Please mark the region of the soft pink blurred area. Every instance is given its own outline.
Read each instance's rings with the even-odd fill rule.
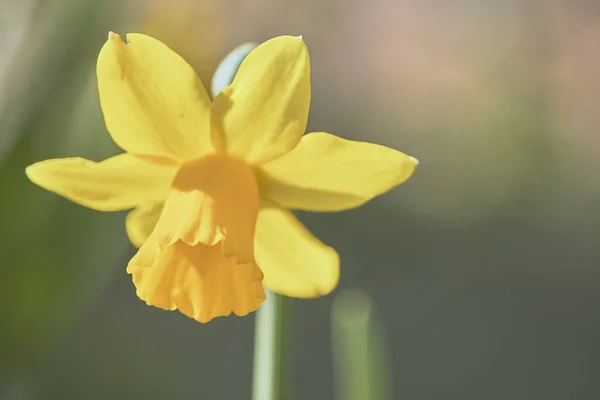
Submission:
[[[313,70],[313,100],[311,129],[327,129],[348,137],[387,144],[405,150],[423,161],[408,193],[398,190],[387,198],[426,216],[456,224],[468,223],[503,207],[510,206],[522,196],[523,187],[542,185],[554,194],[539,199],[545,212],[575,201],[567,207],[593,204],[600,193],[590,187],[589,171],[597,167],[597,147],[593,140],[598,118],[600,79],[596,73],[600,46],[597,40],[599,17],[595,2],[533,1],[484,2],[390,1],[275,2],[263,1],[239,7],[228,1],[224,7],[236,28],[229,31],[231,46],[250,37],[262,39],[278,34],[302,34],[311,51]],[[557,157],[549,172],[545,157]],[[582,179],[573,186],[573,168]],[[568,193],[574,190],[581,194],[576,201]]]

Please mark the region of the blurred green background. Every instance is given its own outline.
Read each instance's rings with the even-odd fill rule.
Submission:
[[[109,31],[147,33],[161,39],[189,61],[207,85],[217,64],[231,49],[246,41],[260,42],[282,34],[302,35],[311,53],[313,95],[309,128],[394,147],[418,158],[421,163],[411,181],[357,210],[332,214],[299,214],[315,235],[338,250],[343,264],[340,289],[327,298],[293,301],[291,380],[293,399],[334,399],[336,365],[332,360],[331,309],[337,292],[355,287],[369,294],[386,338],[390,399],[600,399],[600,178],[597,172],[600,165],[600,3],[596,0],[452,0],[309,0],[305,1],[161,0],[0,0],[0,399],[246,399],[250,396],[254,318],[220,318],[204,326],[177,313],[150,308],[138,299],[124,267],[134,251],[124,233],[124,213],[99,213],[73,204],[28,182],[23,171],[28,164],[44,159],[71,156],[100,160],[119,152],[104,129],[94,73],[95,59]]]

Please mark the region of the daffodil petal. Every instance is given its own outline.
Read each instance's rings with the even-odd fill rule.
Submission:
[[[128,34],[126,44],[117,34],[111,33],[108,40],[100,52],[97,64],[97,73],[101,105],[107,128],[116,143],[126,151],[137,154],[165,156],[175,160],[184,161],[196,158],[211,150],[210,127],[210,99],[194,70],[182,58],[161,42],[148,36],[140,34]]]
[[[300,37],[283,36],[268,41],[254,49],[243,61],[232,84],[219,93],[213,104],[213,111],[217,121],[221,124],[225,137],[227,152],[255,164],[265,162],[286,153],[295,147],[305,131],[310,103],[310,63],[307,48]]]
[[[265,286],[277,293],[292,297],[307,298],[319,297],[330,293],[337,285],[339,278],[339,257],[334,249],[325,245],[312,235],[292,213],[286,210],[274,207],[265,207],[260,209],[256,230],[255,252],[256,260],[264,275],[264,282]]]
[[[26,173],[31,181],[45,189],[60,195],[76,203],[92,209],[103,211],[114,211],[130,209],[140,204],[164,201],[168,193],[171,181],[177,171],[177,166],[167,159],[139,157],[124,153],[99,162],[95,162],[82,158],[66,158],[45,160],[26,167]]]
[[[305,135],[296,148],[284,156],[263,165],[260,179],[262,195],[284,207],[294,209],[316,211],[339,211],[356,207],[406,181],[412,174],[419,161],[398,151],[376,144],[346,140],[324,132],[318,132]]]
[[[162,204],[154,204],[148,205],[144,204],[137,207],[129,212],[125,220],[126,230],[131,243],[139,249],[148,238],[152,232],[159,218],[162,208]]]
[[[254,233],[257,215],[260,204],[258,188],[253,169],[245,163],[220,153],[216,153],[182,166],[174,180],[156,229],[161,236],[165,236],[171,245],[180,240],[191,246],[198,244],[212,245],[222,240],[224,255],[235,256],[238,262],[254,261]]]
[[[190,246],[180,241],[173,244],[162,244],[152,236],[144,244],[128,265],[127,272],[132,275],[138,297],[150,305],[169,310],[177,309],[187,316],[200,322],[205,323],[216,317],[234,314],[242,316],[256,310],[266,298],[262,284],[263,274],[254,262],[237,264],[234,259],[223,256],[219,245],[211,246],[200,244]]]

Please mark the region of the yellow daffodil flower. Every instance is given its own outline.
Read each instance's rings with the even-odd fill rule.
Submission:
[[[97,72],[100,99],[107,129],[113,139],[125,152],[98,163],[81,158],[46,160],[27,167],[26,173],[34,183],[84,206],[101,211],[132,210],[126,218],[126,228],[132,243],[140,248],[127,267],[141,299],[150,305],[169,310],[178,310],[202,323],[232,313],[243,315],[256,310],[265,298],[263,284],[274,291],[291,297],[310,298],[328,294],[336,287],[339,277],[339,259],[337,253],[310,234],[288,209],[316,211],[338,211],[357,207],[410,178],[417,163],[416,159],[394,150],[374,144],[350,141],[322,132],[304,134],[310,105],[310,66],[308,53],[302,38],[285,36],[269,40],[252,51],[243,62],[232,84],[223,90],[212,102],[195,72],[183,59],[158,40],[141,34],[129,34],[126,42],[112,32],[98,57]]]

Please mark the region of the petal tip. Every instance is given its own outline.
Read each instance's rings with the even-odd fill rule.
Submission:
[[[326,281],[321,284],[317,291],[319,297],[327,295],[334,291],[337,287],[339,283],[340,277],[340,259],[339,255],[335,249],[329,246],[328,251],[329,255],[331,264],[336,267],[331,271],[333,272]]]
[[[114,31],[109,31],[108,37],[108,41],[118,45],[125,45],[125,46],[129,45],[129,34],[125,34],[125,41],[118,33],[112,32]]]
[[[34,164],[30,165],[25,168],[25,173],[28,178],[31,179],[31,176],[33,169]]]
[[[119,34],[116,33],[112,31],[109,31],[108,36],[108,40],[111,40],[116,41],[121,39]]]
[[[409,159],[416,165],[414,166],[418,166],[419,162],[419,160],[414,157],[410,156],[409,155]]]
[[[30,165],[25,168],[25,174],[28,178],[32,182],[37,184],[39,176],[40,167],[42,162],[38,162]]]
[[[132,36],[135,36],[135,34],[127,33],[125,36],[125,40],[124,42],[127,46],[131,44],[131,40]]]

